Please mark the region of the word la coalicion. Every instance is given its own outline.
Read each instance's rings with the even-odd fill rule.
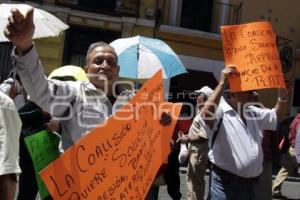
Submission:
[[[125,136],[131,132],[129,131],[133,128],[129,122],[124,124],[123,124],[122,128],[117,132],[114,133],[111,138],[108,138],[105,142],[101,142],[95,146],[92,152],[88,151],[86,146],[82,144],[78,145],[75,150],[75,155],[74,160],[75,158],[76,167],[80,173],[86,173],[94,167],[100,161],[109,159],[109,155],[112,155],[113,151],[119,146]],[[66,199],[82,199],[76,194],[80,194],[83,199],[91,192],[97,188],[97,186],[101,184],[109,175],[106,169],[101,169],[96,172],[89,182],[82,191],[73,191],[78,189],[74,177],[70,174],[66,174],[63,178],[64,185],[59,185],[57,180],[51,175],[50,178],[56,189],[57,194],[62,197],[66,195],[70,195],[70,198]]]

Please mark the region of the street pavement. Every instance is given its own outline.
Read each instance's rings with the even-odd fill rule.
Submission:
[[[300,179],[298,178],[289,178],[288,181],[285,181],[282,187],[282,194],[289,198],[290,199],[295,200],[293,199],[300,200]],[[181,189],[182,195],[183,195],[181,199],[183,200],[187,200],[186,193],[187,195],[186,184],[186,168],[181,168],[180,176],[181,180]],[[166,186],[161,186],[159,192],[159,200],[172,200],[167,193],[167,189]],[[205,195],[205,199],[206,199],[208,191],[208,176],[205,177],[206,183]],[[278,200],[274,198],[273,200]]]
[[[289,177],[284,183],[282,187],[282,192],[287,198],[288,196],[288,200],[300,200],[300,178],[293,178]],[[181,167],[180,172],[181,186],[180,190],[181,189],[182,196],[181,200],[187,200],[186,178],[186,167]],[[166,186],[161,186],[159,192],[159,200],[172,200],[167,193],[167,189]],[[206,199],[208,191],[208,176],[205,177],[206,184],[205,195],[205,199]],[[39,195],[38,195],[36,199],[36,200],[40,200]],[[274,198],[273,200],[279,200]]]

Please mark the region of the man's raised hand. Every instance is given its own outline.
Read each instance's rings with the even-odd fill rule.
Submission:
[[[17,9],[12,9],[11,11],[12,15],[8,18],[8,23],[4,31],[5,36],[16,46],[16,52],[18,55],[22,55],[26,53],[32,46],[32,40],[35,28],[35,26],[33,22],[33,16],[34,10],[33,8],[29,10],[28,10],[25,16]]]
[[[237,73],[236,67],[234,66],[227,66],[229,67],[225,67],[221,72],[220,82],[223,83],[225,83],[228,77],[229,76],[233,75]]]

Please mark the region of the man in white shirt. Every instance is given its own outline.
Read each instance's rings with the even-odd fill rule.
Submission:
[[[212,131],[209,135],[209,159],[212,164],[210,195],[211,200],[244,199],[252,200],[260,199],[258,192],[258,178],[262,171],[262,166],[263,156],[261,144],[262,140],[262,130],[266,129],[275,131],[276,127],[277,119],[282,118],[285,110],[285,105],[287,101],[287,91],[284,89],[278,89],[278,100],[276,106],[272,109],[263,109],[252,106],[248,104],[252,91],[238,92],[233,93],[229,91],[227,98],[220,101],[221,96],[223,92],[227,77],[236,72],[235,67],[228,67],[222,70],[220,81],[213,94],[206,102],[201,112],[201,116]]]
[[[4,93],[0,92],[0,192],[1,200],[13,200],[15,192],[17,180],[17,175],[21,173],[21,170],[19,166],[19,137],[21,129],[21,121],[17,112],[13,101],[7,96]]]

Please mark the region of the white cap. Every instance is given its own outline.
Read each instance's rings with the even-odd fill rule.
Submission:
[[[207,97],[211,96],[213,94],[213,90],[209,87],[207,86],[202,87],[201,89],[193,91],[198,94],[201,93],[205,94]]]

